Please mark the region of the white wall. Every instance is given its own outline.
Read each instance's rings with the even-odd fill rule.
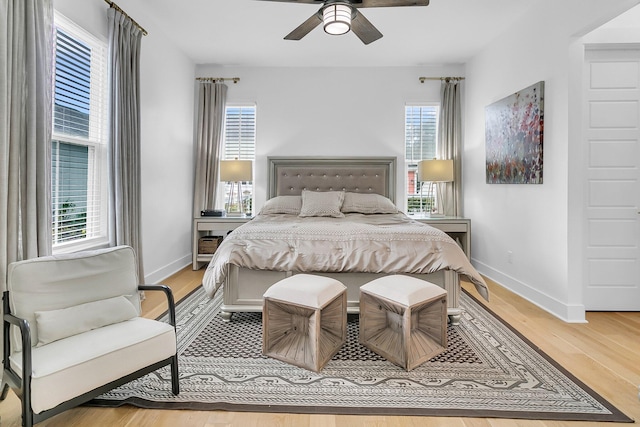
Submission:
[[[151,22],[145,22],[143,10],[136,10],[134,2],[130,5],[128,0],[119,0],[118,4],[150,33],[142,39],[141,54],[141,137],[142,203],[142,259],[147,283],[158,282],[191,262],[191,244],[193,173],[193,84],[195,66],[185,55],[174,47],[169,37]],[[107,36],[106,11],[109,5],[100,1],[53,0],[55,9],[88,31],[105,40]]]
[[[419,76],[457,76],[462,74],[463,68],[458,66],[407,68],[402,67],[368,68],[242,68],[199,65],[196,74],[201,77],[241,77],[238,84],[229,83],[228,102],[255,102],[257,106],[257,131],[255,177],[256,209],[263,205],[267,192],[267,156],[393,156],[398,158],[397,194],[403,194],[406,183],[403,166],[404,150],[404,106],[408,103],[439,102],[440,81],[428,81],[423,84],[419,82]],[[404,201],[398,200],[400,207],[404,210]]]
[[[584,308],[581,304],[580,286],[570,272],[569,266],[571,233],[580,232],[569,226],[570,213],[575,214],[569,198],[570,154],[571,142],[577,140],[576,129],[570,119],[570,110],[576,103],[570,99],[571,83],[581,78],[572,65],[576,41],[589,30],[602,24],[638,2],[634,0],[619,0],[604,2],[592,0],[542,0],[532,4],[529,13],[469,62],[466,69],[467,80],[466,116],[464,157],[465,215],[472,218],[473,230],[472,252],[474,264],[479,271],[565,320],[579,322],[584,320]],[[545,81],[544,128],[544,183],[540,185],[488,185],[485,180],[484,109],[487,105],[541,80]],[[512,262],[508,262],[508,251],[512,252]]]
[[[640,43],[640,6],[636,6],[584,36],[581,41],[586,44],[598,44],[602,43],[611,44],[628,43],[635,44]]]

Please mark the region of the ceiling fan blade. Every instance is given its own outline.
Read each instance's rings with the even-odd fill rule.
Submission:
[[[371,22],[364,17],[362,13],[356,12],[355,18],[353,18],[351,25],[351,29],[365,45],[367,45],[383,37],[382,33],[379,32]]]
[[[429,6],[429,0],[353,0],[352,5],[357,8],[384,7],[416,6]]]
[[[284,2],[293,3],[312,4],[320,4],[320,5],[324,3],[324,0],[261,0],[264,1],[269,1]]]
[[[322,18],[319,13],[316,13],[313,15],[299,26],[286,36],[285,35],[284,39],[289,40],[300,40],[310,32],[322,22]]]

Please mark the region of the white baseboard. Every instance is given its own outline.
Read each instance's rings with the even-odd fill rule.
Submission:
[[[145,274],[145,279],[144,283],[149,284],[160,284],[167,278],[181,270],[188,265],[192,265],[192,258],[191,254],[188,254],[183,257],[151,273]]]
[[[548,295],[537,290],[529,285],[518,280],[475,259],[471,261],[480,274],[484,275],[497,283],[507,289],[562,320],[569,323],[586,323],[585,312],[585,307],[581,304],[570,305],[562,302]]]

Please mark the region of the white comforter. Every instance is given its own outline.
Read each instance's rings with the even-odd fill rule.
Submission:
[[[369,215],[348,214],[343,218],[311,217],[302,219],[296,215],[260,215],[236,229],[226,237],[218,248],[207,268],[203,280],[203,285],[209,296],[213,296],[228,274],[229,264],[257,270],[315,272],[415,273],[426,274],[445,269],[449,269],[468,277],[482,296],[488,300],[488,289],[483,279],[471,264],[458,244],[445,233],[435,228],[411,219],[402,213]]]

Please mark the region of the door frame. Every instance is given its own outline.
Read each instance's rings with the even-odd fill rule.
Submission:
[[[585,247],[589,237],[589,226],[587,213],[588,193],[588,174],[589,146],[586,140],[586,128],[588,116],[588,99],[587,94],[590,75],[590,63],[587,58],[587,51],[594,50],[606,51],[621,50],[636,50],[640,52],[640,43],[589,43],[581,44],[580,79],[576,79],[580,85],[579,108],[576,109],[579,116],[577,120],[579,132],[577,137],[578,145],[569,150],[569,196],[574,193],[574,199],[570,206],[574,206],[574,213],[569,215],[569,234],[570,238],[569,255],[569,267],[574,276],[570,276],[578,280],[580,290],[575,294],[580,296],[580,300],[586,313],[586,293],[589,277],[588,270],[589,266]],[[571,175],[576,177],[572,182]],[[576,267],[572,271],[572,265]],[[574,162],[570,163],[573,157]],[[572,221],[574,225],[572,230]],[[575,240],[572,236],[576,236]]]

